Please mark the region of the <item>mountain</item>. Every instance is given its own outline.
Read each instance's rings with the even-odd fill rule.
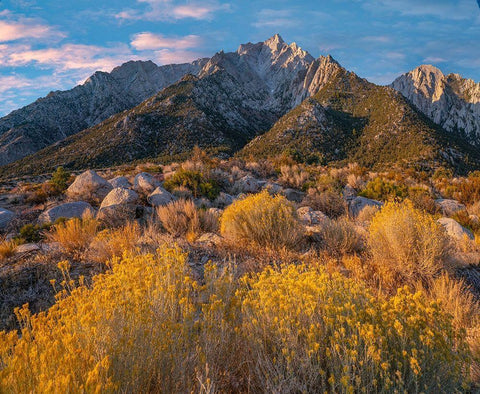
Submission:
[[[391,86],[411,101],[415,107],[437,124],[441,126],[446,130],[464,137],[474,146],[480,147],[480,83],[476,83],[472,80],[463,78],[457,74],[444,75],[438,68],[430,65],[423,65],[395,79]]]
[[[299,97],[307,95],[315,82],[305,83],[305,78],[315,59],[295,44],[286,44],[278,34],[265,41],[254,44],[250,43],[241,45],[236,52],[229,53],[219,52],[206,62],[196,76],[190,75],[164,89],[135,107],[117,114],[97,125],[75,134],[34,154],[5,167],[1,171],[19,174],[42,171],[60,165],[70,168],[113,165],[132,160],[181,154],[190,150],[196,145],[206,148],[232,153],[241,148],[257,134],[269,130],[273,124],[299,101]]]
[[[169,65],[160,67],[149,61],[131,61],[113,69],[111,73],[101,72],[96,72],[82,84],[70,90],[53,92],[29,105],[13,112],[0,119],[0,166],[24,157],[82,130],[97,124],[111,116],[126,109],[134,107],[163,88],[177,81],[187,74],[197,74],[205,63],[207,59],[202,59],[189,64]]]
[[[313,57],[294,43],[288,45],[278,34],[263,42],[242,44],[234,53],[217,52],[213,57],[188,65],[158,67],[151,63],[128,63],[109,73],[94,74],[112,82],[97,83],[98,89],[86,95],[91,103],[94,98],[98,101],[89,108],[89,117],[83,118],[80,112],[73,118],[89,126],[66,137],[58,134],[59,140],[28,156],[0,168],[0,176],[7,177],[50,171],[60,165],[72,169],[103,167],[146,159],[170,160],[184,157],[196,145],[216,153],[263,157],[291,151],[307,161],[334,162],[354,161],[371,168],[395,165],[431,168],[440,165],[452,166],[459,171],[480,167],[480,155],[464,134],[447,131],[423,114],[423,110],[393,88],[375,85],[346,70],[330,56]],[[55,127],[72,122],[72,109],[65,118],[52,113],[52,123]],[[71,91],[56,93],[52,96],[70,95],[77,89],[83,92],[87,83]],[[150,97],[132,105],[135,99],[150,93]],[[29,136],[17,125],[20,139]],[[62,101],[57,112],[70,107]],[[37,128],[38,140],[44,134],[41,128]],[[153,70],[145,73],[136,72],[137,68]],[[124,109],[118,102],[125,97]],[[173,82],[182,72],[187,74]],[[119,94],[118,86],[122,87],[124,94]],[[51,112],[57,107],[52,104]]]
[[[389,87],[377,86],[344,69],[331,58],[319,59],[322,71],[329,70],[328,78],[318,85],[318,91],[284,116],[265,134],[258,136],[242,149],[239,156],[269,157],[284,153],[294,154],[306,161],[335,162],[355,162],[368,167],[379,168],[386,165],[413,166],[429,168],[441,165],[454,166],[459,172],[480,164],[480,154],[461,139],[456,139],[428,119],[418,111],[399,93]]]

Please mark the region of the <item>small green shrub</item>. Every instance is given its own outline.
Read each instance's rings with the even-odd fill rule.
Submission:
[[[15,239],[22,242],[27,243],[36,243],[42,241],[45,237],[45,232],[51,228],[51,224],[45,224],[39,225],[27,224],[20,229],[19,234]]]
[[[403,199],[408,195],[408,190],[405,186],[396,184],[392,182],[386,181],[381,178],[375,178],[375,179],[367,183],[365,189],[360,192],[359,195],[365,197],[372,199],[385,201],[393,199]]]
[[[167,190],[172,191],[176,188],[180,187],[184,187],[190,190],[195,198],[202,196],[204,196],[213,201],[220,193],[220,188],[217,182],[198,171],[191,170],[187,170],[180,168],[173,176],[165,181],[164,186]]]
[[[66,190],[68,185],[68,182],[71,176],[71,173],[66,171],[62,166],[58,166],[56,170],[52,175],[50,182],[54,188],[55,189],[60,193]]]

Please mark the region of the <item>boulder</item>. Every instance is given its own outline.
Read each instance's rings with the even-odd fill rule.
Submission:
[[[464,227],[452,218],[443,217],[436,220],[444,229],[449,236],[454,239],[460,241],[467,239],[474,240],[474,236],[472,232],[468,229]]]
[[[28,244],[23,244],[16,247],[15,252],[15,253],[19,254],[28,253],[36,251],[38,251],[41,249],[40,246],[34,243],[26,243]]]
[[[263,189],[267,190],[270,194],[279,194],[283,191],[283,187],[280,185],[276,183],[269,181],[267,181],[263,187]]]
[[[98,211],[97,215],[97,219],[111,227],[115,227],[124,225],[127,222],[134,220],[137,216],[138,206],[131,204],[117,204],[103,207]]]
[[[223,241],[223,237],[217,234],[213,233],[206,233],[202,235],[197,239],[197,243],[207,246],[215,246],[221,244]]]
[[[148,201],[151,205],[155,207],[159,206],[166,205],[172,201],[174,200],[174,196],[169,192],[160,186],[158,186],[148,197]]]
[[[344,200],[348,202],[349,202],[354,199],[357,195],[357,193],[355,189],[351,186],[347,184],[343,190],[342,195]]]
[[[75,181],[70,185],[66,192],[68,197],[74,200],[92,201],[96,203],[100,203],[112,189],[112,187],[110,183],[101,177],[94,171],[89,170],[76,177]]]
[[[54,223],[57,219],[62,218],[80,218],[84,216],[89,214],[94,217],[95,211],[92,206],[88,203],[83,201],[79,201],[75,202],[71,202],[62,204],[51,208],[42,213],[37,220],[41,223]]]
[[[294,202],[299,203],[304,199],[305,195],[305,193],[294,189],[288,188],[284,190],[283,191],[282,195],[283,194],[287,200]]]
[[[462,211],[466,210],[466,206],[457,201],[452,199],[437,199],[436,201],[435,199],[435,204],[440,210],[443,215],[447,216],[451,216],[460,211]]]
[[[113,188],[123,188],[128,189],[132,186],[126,177],[122,176],[118,176],[114,178],[109,180],[108,182],[110,183]]]
[[[143,172],[136,175],[134,181],[134,188],[137,192],[141,192],[145,194],[150,194],[154,192],[156,188],[160,186],[160,182],[152,175],[148,173]]]
[[[236,181],[233,187],[236,192],[239,193],[256,193],[260,191],[262,186],[260,182],[256,179],[248,175],[247,175]]]
[[[297,210],[297,214],[299,219],[304,225],[309,226],[321,225],[329,221],[329,219],[323,212],[319,211],[315,211],[310,207],[302,207]]]
[[[212,207],[212,204],[210,200],[204,197],[200,197],[193,200],[196,207],[200,209],[206,209]]]
[[[235,198],[231,195],[223,192],[220,192],[216,199],[214,200],[213,205],[218,208],[224,208],[232,204]]]
[[[0,209],[0,231],[2,231],[6,229],[11,222],[15,216],[15,213],[11,211],[1,208]]]
[[[101,204],[100,209],[110,206],[116,205],[129,204],[134,204],[138,202],[139,196],[135,191],[128,189],[117,187],[110,191]]]
[[[365,197],[359,196],[357,196],[350,201],[348,205],[348,211],[351,217],[356,218],[365,207],[370,206],[381,208],[383,205],[383,203],[376,200],[369,199]]]

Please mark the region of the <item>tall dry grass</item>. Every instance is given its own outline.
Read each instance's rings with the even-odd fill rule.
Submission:
[[[82,218],[74,218],[64,222],[55,225],[51,231],[46,234],[46,238],[48,241],[58,243],[65,252],[78,255],[86,250],[97,234],[99,227],[99,222],[90,216],[87,215]]]
[[[164,229],[170,234],[175,237],[185,236],[189,240],[193,240],[203,232],[214,232],[218,230],[218,218],[210,212],[197,209],[193,201],[182,199],[157,208],[157,215]]]

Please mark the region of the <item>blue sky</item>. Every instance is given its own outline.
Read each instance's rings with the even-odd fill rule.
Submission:
[[[240,43],[262,41],[279,32],[287,42],[295,42],[314,56],[330,54],[346,68],[373,82],[387,84],[400,74],[425,63],[437,65],[445,73],[456,72],[480,82],[480,0],[334,0],[312,1],[272,0],[209,0],[205,1],[143,0],[0,0],[0,116],[25,105],[53,90],[68,89],[83,81],[96,70],[110,71],[113,67],[131,59],[150,59],[159,64],[190,61],[202,56],[211,56],[219,50],[234,51]]]

